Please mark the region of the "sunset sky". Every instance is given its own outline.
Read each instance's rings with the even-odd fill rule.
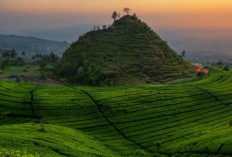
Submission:
[[[87,24],[112,24],[111,13],[115,10],[122,13],[122,8],[127,7],[131,8],[133,14],[135,11],[140,18],[151,26],[164,27],[215,27],[232,28],[232,0],[0,0],[0,29],[22,29],[45,28],[49,28],[67,26]]]

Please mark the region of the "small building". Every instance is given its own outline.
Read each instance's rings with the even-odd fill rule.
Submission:
[[[8,77],[10,78],[16,78],[20,77],[16,74],[13,74]]]
[[[106,29],[108,27],[105,25],[103,25],[103,29]]]
[[[190,63],[194,66],[198,67],[202,67],[204,66],[200,63]]]

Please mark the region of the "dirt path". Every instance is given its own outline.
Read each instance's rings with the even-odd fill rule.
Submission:
[[[47,80],[43,80],[33,81],[30,83],[35,84],[48,85],[60,86],[63,86],[63,84],[62,84],[58,81],[54,80],[50,78],[45,79]]]

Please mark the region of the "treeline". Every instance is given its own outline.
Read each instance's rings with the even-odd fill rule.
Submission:
[[[21,56],[25,56],[27,54],[25,52],[21,52],[21,55],[20,57],[18,53],[16,53],[15,49],[11,49],[13,50],[5,50],[1,52],[1,59],[13,60],[17,59],[18,60],[22,60],[22,57]]]
[[[13,50],[7,50],[1,51],[0,60],[0,66],[1,70],[5,70],[6,67],[12,65],[23,65],[27,63],[36,63],[40,64],[41,69],[44,69],[48,64],[52,64],[56,62],[59,58],[56,54],[52,52],[48,54],[37,54],[34,56],[32,56],[30,61],[28,61],[28,57],[26,52],[22,52],[18,53],[14,50],[16,49],[11,49]]]

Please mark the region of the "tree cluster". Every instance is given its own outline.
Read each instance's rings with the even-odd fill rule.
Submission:
[[[42,71],[46,69],[45,68],[48,64],[52,64],[56,62],[59,58],[57,55],[52,52],[51,53],[47,55],[45,54],[36,54],[36,55],[32,57],[32,59],[36,59],[36,57],[39,61],[40,65],[40,67]]]
[[[11,49],[13,50],[7,50],[3,52],[2,51],[1,57],[4,59],[8,59],[6,60],[12,59],[12,60],[16,58],[17,54],[15,50],[16,49]]]
[[[115,22],[118,18],[119,20],[121,16],[121,13],[116,11],[115,10],[112,14],[112,16],[111,16]],[[123,11],[124,12],[128,15],[130,15],[131,10],[128,8],[124,8]],[[135,13],[134,15],[136,15]]]

